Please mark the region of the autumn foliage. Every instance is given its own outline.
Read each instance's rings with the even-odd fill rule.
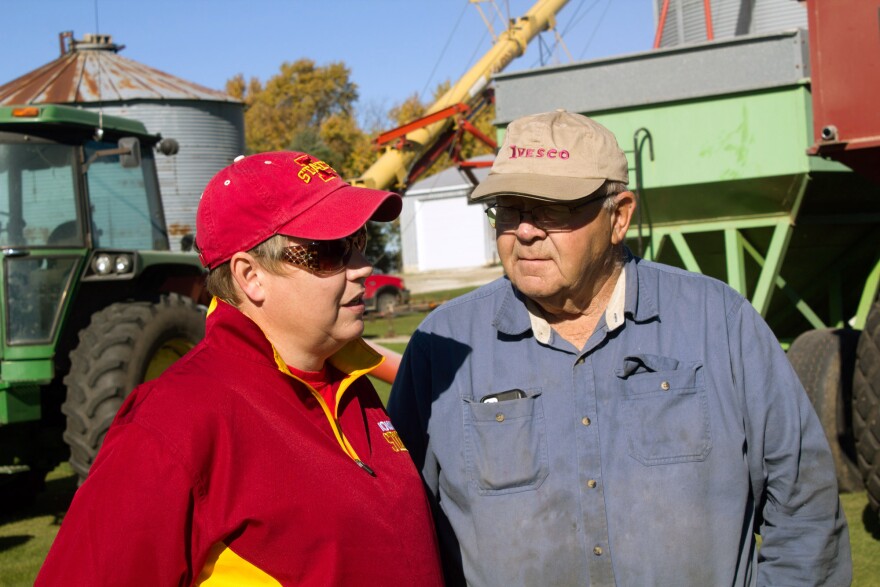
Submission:
[[[282,63],[279,72],[264,82],[254,77],[247,81],[240,73],[226,82],[226,93],[245,103],[245,139],[247,153],[281,150],[295,150],[307,152],[326,161],[345,178],[359,177],[380,155],[371,142],[377,133],[388,128],[374,128],[367,132],[360,127],[356,111],[359,95],[349,69],[342,61],[319,66],[312,60],[303,58],[296,61]],[[381,269],[392,272],[399,265],[395,245],[399,237],[393,228],[371,226],[367,255]],[[422,102],[416,93],[401,103],[393,106],[385,117],[389,127],[395,127],[409,122],[424,115],[431,104]],[[461,143],[461,155],[465,158],[490,152],[489,148],[465,134]],[[492,124],[495,109],[489,106],[471,122],[487,135],[494,136]],[[446,153],[437,162],[428,174],[437,173],[454,163]],[[449,82],[438,85],[434,93],[434,100],[449,89]]]

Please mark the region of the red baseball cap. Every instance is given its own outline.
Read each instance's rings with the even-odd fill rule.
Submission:
[[[212,178],[201,196],[196,219],[196,241],[202,264],[210,270],[228,261],[236,252],[249,250],[276,234],[316,240],[333,240],[353,234],[369,220],[390,221],[398,216],[402,207],[401,197],[396,193],[348,185],[326,162],[302,152],[269,152],[239,158]]]

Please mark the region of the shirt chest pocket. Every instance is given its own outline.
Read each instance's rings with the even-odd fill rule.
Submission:
[[[526,397],[491,403],[481,403],[474,400],[464,399],[465,421],[465,456],[470,476],[481,495],[509,493],[534,489],[541,485],[548,473],[548,463],[543,406],[540,392],[526,391]]]
[[[659,465],[705,460],[711,449],[711,436],[707,393],[703,380],[702,364],[697,362],[684,363],[672,358],[653,355],[638,355],[625,358],[623,368],[617,371],[618,378],[622,380],[624,397],[623,407],[629,454],[644,465]]]

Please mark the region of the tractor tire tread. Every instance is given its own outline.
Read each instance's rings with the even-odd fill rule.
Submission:
[[[63,436],[71,451],[70,464],[83,482],[93,462],[116,413],[133,388],[142,383],[150,357],[161,343],[169,338],[184,337],[194,345],[204,336],[204,311],[189,298],[172,293],[162,295],[156,303],[144,302],[122,302],[112,304],[94,314],[89,325],[79,333],[79,344],[70,354],[71,367],[64,380],[67,390],[67,397],[61,409],[67,418],[67,426]]]
[[[856,371],[854,377],[854,426],[856,449],[859,468],[861,472],[870,504],[876,515],[880,518],[880,302],[875,302],[871,309],[857,349]]]
[[[859,332],[845,329],[818,329],[808,331],[798,336],[789,348],[787,355],[805,390],[818,416],[826,435],[832,454],[837,475],[838,487],[841,492],[861,491],[864,487],[855,457],[855,445],[852,427],[848,422],[849,387],[844,387],[845,369],[851,369],[853,357]],[[849,358],[843,357],[848,352]]]

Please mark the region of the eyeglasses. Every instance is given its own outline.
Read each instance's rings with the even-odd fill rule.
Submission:
[[[355,249],[363,253],[366,247],[367,239],[367,228],[363,227],[355,233],[341,239],[316,241],[303,245],[291,245],[284,248],[282,252],[282,260],[307,270],[318,276],[329,276],[343,271],[347,265]]]
[[[575,206],[568,206],[561,204],[553,204],[537,206],[528,211],[512,206],[493,205],[485,210],[490,226],[500,232],[515,231],[522,221],[525,215],[529,216],[533,225],[538,228],[545,231],[560,231],[573,229],[575,225],[574,217],[577,210],[597,201],[604,201],[603,196]]]

